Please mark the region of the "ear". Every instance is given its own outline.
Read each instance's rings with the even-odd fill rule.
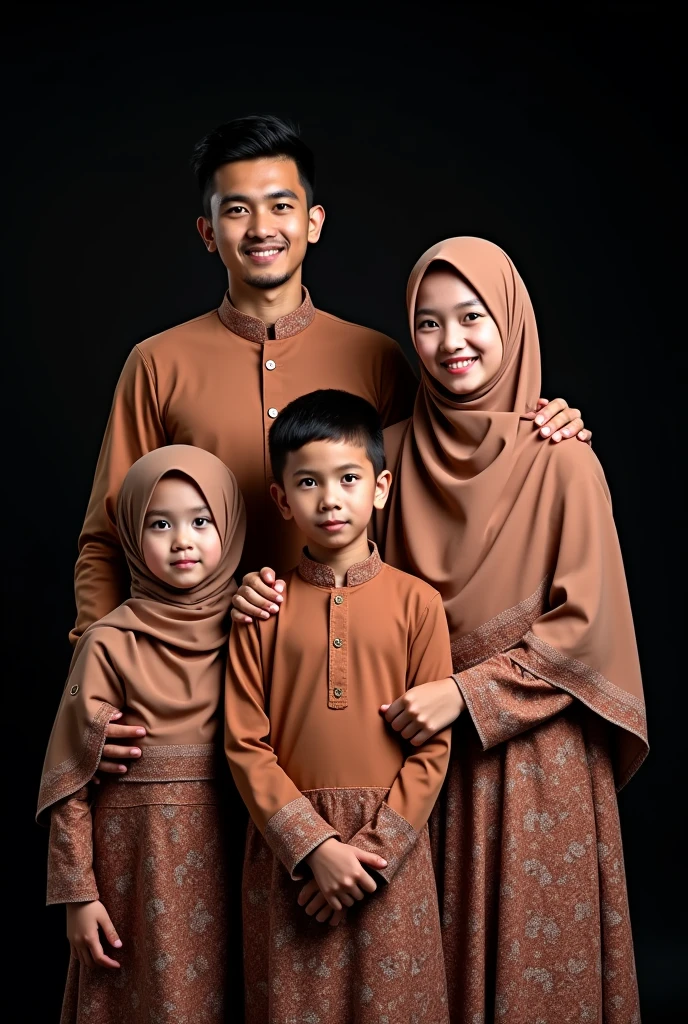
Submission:
[[[217,251],[217,245],[214,238],[214,233],[211,221],[204,217],[199,217],[196,223],[197,229],[207,249],[210,253]]]
[[[392,475],[389,470],[384,470],[377,476],[373,506],[377,509],[383,509],[387,501],[391,487]]]
[[[285,520],[289,520],[293,518],[293,513],[288,503],[285,490],[282,486],[275,482],[270,485],[270,495],[276,504]]]
[[[308,242],[315,243],[319,240],[325,217],[325,211],[323,207],[318,205],[310,208],[309,213]]]

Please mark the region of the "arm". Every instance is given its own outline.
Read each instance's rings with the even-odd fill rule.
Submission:
[[[301,877],[296,868],[315,847],[338,834],[314,809],[278,764],[277,757],[269,741],[270,723],[265,710],[266,705],[263,663],[263,642],[270,643],[268,635],[261,633],[258,625],[254,624],[246,628],[233,629],[230,634],[227,674],[225,709],[226,715],[225,748],[233,778],[254,822],[275,854],[293,878]],[[274,637],[274,627],[269,633]]]
[[[450,730],[444,729],[407,757],[387,796],[374,817],[350,841],[351,845],[379,854],[387,860],[388,866],[379,872],[386,881],[390,881],[427,821],[438,796],[448,767],[450,747]],[[410,648],[407,687],[412,688],[442,676],[448,676],[451,668],[450,643],[446,617],[440,596],[436,594],[429,604]]]
[[[378,410],[384,427],[397,423],[410,417],[413,413],[413,409],[419,385],[418,379],[406,357],[400,345],[390,339],[385,338],[386,345],[380,365],[378,385]]]
[[[74,643],[88,626],[109,612],[128,596],[129,580],[115,525],[115,505],[122,480],[133,463],[144,454],[166,444],[167,440],[159,411],[154,379],[150,368],[136,346],[127,359],[117,386],[98,462],[92,491],[79,543],[79,552],[75,572],[77,619],[71,638]]]

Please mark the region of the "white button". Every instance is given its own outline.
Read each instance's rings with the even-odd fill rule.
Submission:
[[[268,409],[268,416],[273,419],[277,417],[278,415],[278,411],[276,408],[272,407]]]
[[[267,370],[273,370],[276,368],[276,364],[274,360],[270,359],[266,361],[265,366]]]

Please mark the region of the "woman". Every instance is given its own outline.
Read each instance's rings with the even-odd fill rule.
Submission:
[[[407,294],[411,330],[422,365],[422,382],[412,420],[387,429],[386,449],[395,484],[378,536],[387,561],[426,580],[442,594],[451,630],[454,676],[405,695],[382,709],[392,726],[417,745],[456,718],[452,762],[442,798],[434,814],[433,831],[452,1020],[464,1024],[503,1019],[511,1022],[606,1021],[621,1024],[640,1020],[615,789],[626,783],[648,753],[641,681],[627,589],[606,483],[599,463],[587,445],[541,445],[526,414],[540,392],[540,354],[534,313],[526,288],[508,256],[488,241],[465,237],[438,243],[419,260],[410,277]]]

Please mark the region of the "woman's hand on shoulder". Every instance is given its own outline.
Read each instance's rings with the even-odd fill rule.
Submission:
[[[231,616],[234,623],[249,624],[256,618],[261,619],[268,619],[279,611],[279,606],[283,600],[283,594],[285,585],[283,580],[277,579],[274,571],[268,567],[264,567],[260,572],[252,572],[245,575],[241,585],[233,596]]]
[[[542,438],[549,439],[554,443],[571,438],[575,438],[586,443],[591,443],[592,432],[584,427],[584,423],[579,409],[570,408],[565,400],[560,398],[550,401],[544,398],[539,398],[536,409],[526,414],[526,418],[532,419]]]
[[[393,729],[414,746],[420,746],[437,733],[453,723],[465,708],[465,703],[453,676],[441,680],[430,682],[413,687],[389,705],[385,704],[380,706],[380,711]]]
[[[67,934],[73,956],[85,967],[93,967],[120,968],[120,963],[105,954],[100,938],[101,929],[108,943],[115,948],[121,948],[122,944],[106,909],[99,900],[67,904]]]

